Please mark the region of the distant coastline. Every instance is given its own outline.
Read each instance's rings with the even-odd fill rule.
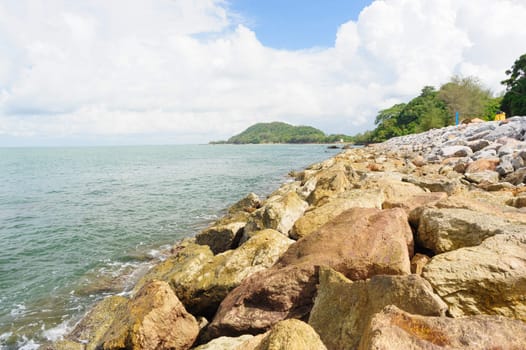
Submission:
[[[346,143],[353,143],[352,137],[342,134],[335,134],[327,135],[322,131],[310,126],[295,126],[281,122],[272,122],[270,123],[258,123],[251,126],[239,134],[232,136],[228,140],[212,141],[208,143],[213,144],[323,144]]]

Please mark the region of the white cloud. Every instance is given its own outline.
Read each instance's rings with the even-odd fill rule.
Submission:
[[[363,10],[356,22],[342,23],[335,37],[334,47],[305,49],[301,51],[276,50],[262,45],[254,32],[229,13],[227,3],[219,0],[93,1],[88,2],[21,0],[0,3],[0,145],[4,136],[27,137],[28,142],[40,136],[60,138],[155,134],[186,135],[185,141],[201,142],[226,137],[258,121],[282,120],[298,124],[314,125],[328,132],[354,133],[371,127],[377,110],[414,97],[424,85],[441,85],[454,74],[475,75],[495,91],[502,90],[499,81],[504,79],[504,72],[524,50],[526,3],[512,0],[465,2],[450,0],[378,0]]]

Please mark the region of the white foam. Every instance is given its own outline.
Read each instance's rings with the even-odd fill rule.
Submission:
[[[73,328],[70,324],[69,320],[65,321],[54,327],[43,331],[42,334],[45,338],[53,342],[62,339],[64,335],[65,335]]]
[[[23,304],[16,304],[14,308],[10,311],[10,315],[13,317],[15,317],[24,314],[25,310],[26,310],[26,306],[22,303]]]

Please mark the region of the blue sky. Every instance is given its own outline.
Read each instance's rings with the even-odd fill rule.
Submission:
[[[370,4],[373,0],[306,0],[231,0],[230,9],[243,17],[247,26],[255,31],[258,38],[262,44],[274,48],[292,50],[316,47],[330,47],[334,45],[336,31],[341,24],[351,20],[355,21],[363,8]]]
[[[377,111],[411,99],[426,85],[441,86],[455,74],[476,77],[495,93],[501,92],[504,73],[524,51],[526,4],[523,0],[485,0],[469,1],[447,0],[306,1],[290,0],[92,0],[88,2],[55,0],[0,1],[0,146],[160,144],[202,143],[227,138],[258,122],[282,121],[297,125],[310,125],[329,133],[355,134],[373,128]]]

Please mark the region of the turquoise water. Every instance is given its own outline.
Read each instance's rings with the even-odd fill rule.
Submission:
[[[195,145],[187,146],[98,147],[90,148],[34,148],[0,149],[0,349],[36,349],[44,340],[57,338],[94,302],[105,295],[124,292],[130,288],[136,276],[150,264],[162,258],[165,251],[176,241],[193,235],[223,213],[226,207],[251,192],[264,196],[284,182],[288,172],[327,158],[336,152],[321,145]]]

